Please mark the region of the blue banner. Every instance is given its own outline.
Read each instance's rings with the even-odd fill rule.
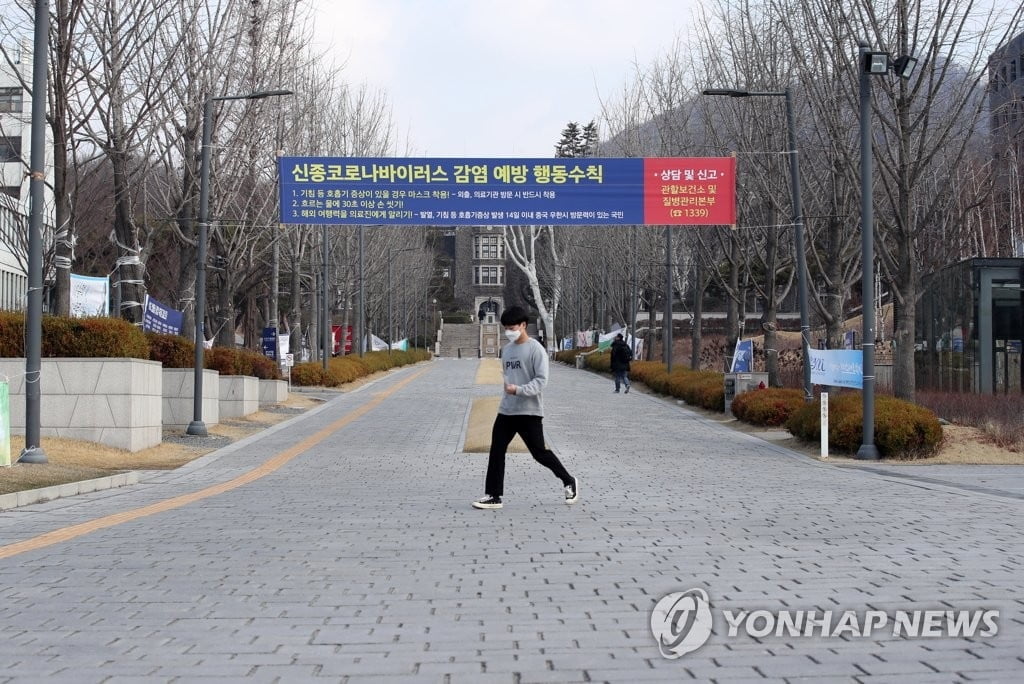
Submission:
[[[863,352],[859,350],[812,350],[810,351],[811,373],[811,383],[820,385],[861,389],[863,385]]]
[[[731,225],[735,223],[735,158],[548,158],[512,159],[280,157],[279,164],[281,222],[291,224],[394,225]]]
[[[183,323],[183,313],[170,307],[147,295],[144,308],[143,323],[143,330],[164,334],[180,334]]]
[[[264,327],[261,338],[261,349],[263,354],[268,358],[273,360],[277,360],[277,338],[278,336],[277,329],[273,327]]]
[[[753,340],[737,340],[731,367],[731,372],[752,372]]]

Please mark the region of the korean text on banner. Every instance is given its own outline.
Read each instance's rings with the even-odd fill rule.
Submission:
[[[147,295],[145,300],[143,320],[143,330],[164,334],[180,334],[183,323],[183,313],[170,307]]]
[[[859,350],[816,350],[810,349],[811,373],[811,382],[818,385],[853,388],[859,389],[863,387],[863,352]]]
[[[655,158],[508,159],[280,157],[279,163],[281,222],[290,224],[477,225],[731,225],[735,224],[735,157]]]
[[[69,303],[70,316],[78,317],[109,316],[109,277],[93,277],[71,274],[71,287]]]

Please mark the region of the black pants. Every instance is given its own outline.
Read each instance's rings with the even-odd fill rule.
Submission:
[[[543,433],[542,416],[524,415],[510,415],[498,414],[493,426],[485,489],[485,494],[499,497],[503,495],[503,487],[506,451],[508,446],[517,433],[520,436],[536,461],[548,468],[566,485],[572,484],[573,479],[552,451],[546,448]]]

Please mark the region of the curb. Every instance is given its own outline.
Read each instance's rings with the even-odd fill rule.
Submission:
[[[130,471],[125,473],[104,477],[27,490],[0,495],[0,511],[4,511],[33,504],[76,495],[132,485],[138,483],[138,472]]]

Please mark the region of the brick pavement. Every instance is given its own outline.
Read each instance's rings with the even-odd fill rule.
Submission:
[[[0,514],[0,545],[146,505],[236,477],[419,372],[425,373],[275,473],[226,493],[0,561],[0,682],[316,681],[357,682],[795,681],[880,682],[1019,681],[1024,665],[1022,501],[1014,497],[821,464],[707,421],[672,403],[639,393],[615,395],[608,379],[556,365],[546,398],[548,441],[581,481],[581,503],[565,506],[558,481],[526,455],[510,455],[504,510],[479,512],[468,505],[481,494],[486,456],[459,453],[470,401],[497,390],[473,385],[476,361],[447,359],[396,372],[307,414],[172,473],[145,473],[139,486],[49,502]],[[1000,609],[999,634],[991,638],[893,638],[880,632],[869,638],[728,637],[720,610],[824,610]],[[652,607],[666,593],[702,587],[710,595],[716,623],[709,643],[677,660],[663,659],[649,628]]]

